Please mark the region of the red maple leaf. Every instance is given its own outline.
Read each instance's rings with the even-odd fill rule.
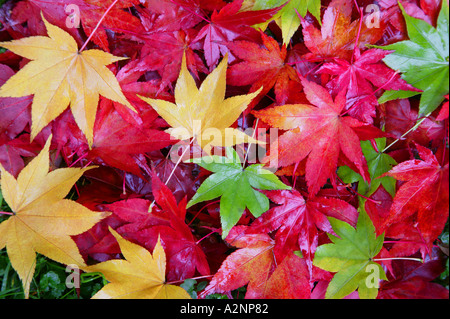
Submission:
[[[153,173],[152,180],[152,193],[155,199],[154,204],[147,200],[136,198],[105,205],[105,209],[112,212],[116,216],[127,222],[116,230],[126,238],[139,244],[151,250],[153,249],[160,235],[167,257],[168,269],[167,280],[181,280],[193,277],[196,270],[203,275],[209,275],[209,267],[204,252],[198,244],[191,230],[185,222],[186,206],[186,197],[178,204],[174,196],[167,186],[163,184],[157,176]],[[151,212],[149,212],[149,206],[151,206]]]
[[[285,44],[280,48],[278,42],[274,39],[261,32],[262,46],[255,42],[243,41],[235,41],[227,44],[228,47],[235,56],[243,61],[231,65],[227,74],[227,80],[230,85],[241,86],[251,85],[250,92],[253,92],[262,87],[264,88],[258,96],[263,98],[274,86],[275,95],[277,104],[281,105],[286,103],[290,95],[296,91],[300,92],[302,88],[296,70],[288,64],[286,64],[287,50]],[[250,108],[258,102],[259,98],[256,98],[249,107]],[[291,82],[296,82],[291,85]]]
[[[318,245],[319,230],[334,234],[331,226],[327,218],[329,216],[342,220],[352,225],[356,225],[358,214],[357,210],[351,205],[344,201],[338,199],[321,197],[315,197],[314,199],[305,201],[302,195],[296,190],[289,191],[285,190],[279,191],[271,191],[265,193],[269,199],[279,205],[272,208],[257,219],[251,225],[251,230],[255,232],[268,233],[276,230],[274,252],[277,260],[281,260],[292,251],[300,249],[309,268],[312,273],[312,261],[313,255]]]
[[[379,231],[381,232],[393,223],[400,221],[417,212],[417,224],[426,244],[430,247],[432,243],[442,232],[449,215],[449,164],[440,163],[432,151],[416,143],[416,147],[422,160],[413,160],[402,162],[384,175],[391,176],[406,183],[401,185],[396,194],[388,216],[385,220]]]
[[[199,80],[199,72],[205,73],[209,73],[200,56],[193,51],[200,48],[200,44],[191,42],[197,33],[192,28],[185,31],[181,30],[170,32],[165,32],[155,33],[141,37],[145,42],[142,48],[141,55],[142,60],[138,65],[145,66],[147,70],[157,71],[161,77],[160,90],[170,85],[177,79],[180,72],[183,54],[185,54],[187,67],[194,76]]]
[[[226,241],[238,249],[232,253],[225,259],[220,268],[211,280],[209,284],[200,294],[198,298],[203,298],[208,295],[215,293],[227,293],[240,287],[247,285],[245,299],[278,298],[309,298],[310,294],[309,274],[304,260],[291,253],[282,260],[276,261],[273,253],[274,241],[266,234],[252,231],[248,226],[240,225],[232,228],[227,236]]]
[[[98,1],[94,0],[62,0],[50,1],[28,0],[19,3],[14,9],[16,17],[24,21],[32,21],[37,34],[45,34],[45,29],[40,16],[41,10],[53,25],[53,23],[64,29],[68,29],[69,33],[80,38],[76,27],[70,28],[65,25],[71,11],[67,9],[69,5],[74,5],[78,8],[83,29],[89,37],[112,2],[115,0]],[[139,19],[125,10],[139,4],[140,0],[120,0],[114,5],[92,37],[92,41],[104,50],[109,52],[109,44],[106,29],[119,33],[125,33],[130,32],[133,34],[143,31],[142,25]]]
[[[317,29],[312,23],[302,20],[304,43],[312,53],[305,56],[310,60],[322,60],[330,58],[350,59],[353,53],[358,32],[359,30],[358,47],[363,50],[367,44],[375,44],[383,36],[384,30],[384,23],[381,18],[380,27],[369,27],[364,23],[360,23],[360,19],[351,21],[353,4],[352,0],[332,0],[323,15],[321,30]]]
[[[327,83],[326,87],[332,90],[332,94],[336,94],[343,89],[347,89],[347,102],[346,109],[348,109],[350,115],[364,122],[372,123],[375,116],[375,108],[378,104],[374,89],[395,90],[403,90],[420,91],[404,81],[396,72],[385,65],[381,60],[391,52],[379,49],[370,49],[361,54],[357,50],[353,62],[341,59],[336,59],[332,62],[325,64],[316,72],[329,74],[335,76],[332,80]]]
[[[140,127],[129,123],[123,120],[119,113],[112,108],[107,108],[104,104],[94,127],[94,141],[91,149],[88,153],[87,158],[93,160],[98,159],[110,166],[141,176],[141,172],[138,163],[145,160],[143,153],[161,149],[174,143],[176,141],[171,139],[170,135],[156,128]],[[157,118],[158,114],[154,114],[153,121]],[[142,157],[138,160],[134,157]]]
[[[240,40],[250,40],[257,41],[259,36],[259,32],[250,27],[255,24],[262,23],[268,20],[277,12],[279,8],[254,11],[245,11],[239,12],[242,6],[243,0],[236,0],[223,7],[219,12],[214,11],[211,17],[211,22],[205,25],[199,32],[194,41],[204,39],[204,55],[208,66],[211,70],[217,63],[221,54],[225,55],[228,51],[227,44],[233,41]],[[233,57],[230,57],[229,63],[233,61]]]
[[[394,145],[394,149],[399,149],[407,147],[412,142],[414,142],[424,146],[429,145],[430,141],[440,141],[448,135],[444,122],[436,122],[433,114],[425,118],[419,118],[418,113],[418,104],[416,100],[402,99],[396,99],[398,100],[389,101],[383,104],[381,108],[385,114],[385,130],[391,134],[394,138],[398,139],[397,143]],[[401,136],[413,128],[420,119],[421,122],[420,126],[403,137]]]
[[[279,137],[278,144],[278,152],[272,152],[263,162],[276,163],[278,167],[282,167],[297,163],[307,157],[306,168],[306,179],[310,196],[314,196],[319,190],[335,172],[340,156],[352,163],[363,177],[368,180],[367,164],[361,150],[360,143],[360,138],[354,130],[356,128],[364,128],[382,136],[382,132],[374,127],[363,123],[350,116],[345,116],[344,108],[346,104],[345,91],[341,91],[334,101],[328,91],[318,84],[302,79],[302,83],[307,99],[315,106],[302,104],[285,105],[252,112],[259,118],[273,127],[288,131]]]
[[[41,149],[36,143],[30,144],[30,139],[29,134],[18,136],[27,126],[31,120],[30,107],[32,99],[30,97],[14,98],[2,98],[0,100],[0,162],[6,170],[16,176],[24,166],[24,162],[21,156],[36,156],[35,152]],[[6,65],[0,64],[0,86],[4,84],[14,73],[12,69]]]
[[[440,275],[445,269],[442,260],[434,259],[418,266],[417,267],[418,262],[404,261],[399,261],[394,265],[395,277],[388,281],[381,282],[379,294],[376,299],[449,299],[449,290],[439,284],[432,281]]]
[[[191,29],[204,19],[207,13],[203,9],[210,11],[222,8],[224,4],[221,0],[205,1],[207,0],[148,0],[143,3],[144,8],[136,7],[144,27],[148,33],[171,32],[180,30],[189,30]]]

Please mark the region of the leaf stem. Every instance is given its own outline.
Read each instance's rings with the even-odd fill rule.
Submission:
[[[390,147],[394,145],[399,141],[405,137],[405,136],[414,131],[426,120],[431,113],[428,113],[427,115],[420,120],[411,128],[406,132],[399,138],[398,138],[382,150],[382,153],[385,153]]]
[[[216,231],[218,230],[215,230],[211,232],[206,235],[200,239],[195,243],[197,245],[203,240],[205,239],[211,235],[218,232]]]
[[[171,179],[174,174],[176,169],[179,165],[180,164],[182,159],[188,150],[190,150],[190,147],[196,138],[195,135],[191,140],[189,144],[185,149],[177,161],[170,174],[164,184],[167,185]],[[155,204],[155,200],[153,200],[153,201],[149,207],[148,210],[149,214],[150,213]]]
[[[14,215],[14,213],[8,212],[6,212],[0,211],[0,215],[10,215],[10,216]]]
[[[351,64],[353,64],[354,58],[356,53],[359,48],[358,44],[359,42],[360,35],[362,26],[363,14],[362,8],[359,7],[357,2],[355,1],[357,0],[353,0],[354,3],[360,15],[359,27],[358,30],[353,51],[351,59]]]
[[[215,276],[213,275],[207,275],[205,276],[194,277],[192,278],[188,278],[181,280],[174,281],[168,282],[165,283],[168,284],[174,284],[178,283],[183,282],[187,279],[194,279],[192,280],[200,279],[209,278]]]
[[[246,154],[245,155],[244,160],[242,164],[242,167],[245,168],[245,164],[247,160],[250,148],[251,148],[252,143],[250,142],[248,145]],[[257,118],[255,125],[255,127],[252,135],[252,139],[255,139],[255,133],[256,133],[259,122],[259,118]]]
[[[195,135],[191,140],[188,146],[183,152],[177,161],[175,165],[170,174],[165,183],[166,186],[167,184],[170,180],[174,174],[175,170],[181,162],[182,159],[188,150],[190,150],[190,146],[192,145],[196,138]]]
[[[115,0],[108,8],[102,16],[101,18],[94,29],[91,33],[87,40],[84,43],[82,47],[79,51],[80,54],[85,48],[90,41],[97,30],[109,12],[114,6],[118,1],[119,0]]]
[[[371,260],[376,261],[381,261],[398,260],[404,260],[417,261],[423,263],[423,259],[419,258],[405,257],[392,257],[388,258],[376,258]]]
[[[216,201],[209,203],[202,207],[196,214],[192,219],[187,225],[188,226],[192,225],[191,224],[203,210],[207,207],[211,205],[216,204],[219,202],[220,202],[220,200],[216,200]]]

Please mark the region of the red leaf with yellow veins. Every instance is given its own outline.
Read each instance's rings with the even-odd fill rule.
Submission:
[[[279,168],[299,162],[307,157],[306,168],[306,179],[310,196],[314,196],[335,172],[338,164],[339,156],[344,157],[354,164],[360,174],[368,181],[367,163],[361,151],[360,138],[353,129],[367,127],[367,125],[349,116],[345,116],[344,108],[346,103],[345,91],[341,91],[334,100],[326,89],[315,83],[303,79],[302,83],[307,99],[314,105],[298,104],[278,106],[254,112],[256,116],[271,126],[288,131],[280,136],[278,142],[278,153],[270,154],[264,162],[277,162]]]

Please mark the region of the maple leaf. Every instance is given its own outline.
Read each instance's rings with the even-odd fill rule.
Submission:
[[[264,293],[264,289],[269,278],[275,267],[275,262],[273,253],[274,241],[266,234],[249,234],[243,235],[242,231],[246,229],[246,226],[236,226],[230,232],[226,241],[239,249],[227,257],[208,285],[198,297],[201,298],[214,293],[224,293],[238,288],[247,285],[247,292],[245,297],[250,299],[254,298],[258,298]]]
[[[380,291],[378,299],[449,299],[449,290],[443,286],[433,281],[436,278],[445,270],[442,260],[435,259],[427,262],[417,267],[413,267],[410,261],[402,261],[396,268],[400,270],[396,272],[397,276],[392,280],[388,281],[383,281],[380,286]]]
[[[283,259],[281,263],[279,263],[267,282],[263,292],[259,298],[272,299],[309,299],[311,295],[310,278],[304,259],[296,255],[291,252],[291,253]]]
[[[203,13],[201,9],[207,1],[201,0],[147,0],[142,4],[146,7],[144,9],[137,5],[135,8],[139,14],[142,23],[147,32],[151,33],[168,32],[172,32],[180,30],[187,30],[191,29],[199,23],[203,18]],[[214,5],[212,1],[208,3]]]
[[[199,49],[200,45],[192,41],[196,34],[195,30],[189,29],[187,30],[179,30],[171,32],[161,32],[148,35],[142,37],[145,42],[142,48],[141,53],[142,64],[146,66],[146,69],[155,70],[160,74],[161,78],[160,90],[165,87],[171,85],[172,82],[176,80],[180,72],[182,62],[183,54],[186,54],[186,63],[189,70],[197,80],[199,77],[199,71],[206,74],[209,73],[202,60],[194,51],[194,49]]]
[[[372,287],[367,283],[368,275],[376,269],[380,276],[376,280],[383,279],[387,279],[385,273],[380,264],[373,261],[372,258],[378,254],[382,247],[384,239],[383,235],[376,237],[375,233],[375,229],[367,213],[360,211],[357,224],[355,228],[344,222],[331,217],[328,217],[334,231],[339,237],[328,234],[332,243],[319,246],[315,253],[313,262],[315,266],[331,272],[336,272],[327,289],[325,297],[328,299],[333,298],[338,299],[346,296],[358,288],[360,298],[368,299],[375,299],[378,293],[378,282]]]
[[[203,47],[207,64],[211,68],[217,64],[221,53],[224,55],[228,52],[226,44],[233,41],[241,39],[247,39],[249,40],[258,38],[258,32],[249,26],[264,22],[269,19],[277,12],[279,8],[273,8],[265,10],[251,11],[239,11],[244,0],[236,0],[223,7],[219,12],[214,11],[211,17],[211,22],[202,28],[194,41],[198,41],[204,38],[204,45]]]
[[[84,172],[92,168],[61,168],[49,172],[49,151],[51,139],[50,135],[43,149],[20,173],[16,179],[0,165],[1,177],[1,188],[4,199],[13,212],[12,216],[0,224],[0,249],[6,246],[9,259],[13,267],[17,272],[23,284],[25,295],[27,299],[35,268],[36,252],[44,255],[63,264],[74,264],[84,266],[84,261],[79,252],[77,246],[70,236],[79,234],[89,229],[96,223],[109,214],[105,212],[94,212],[75,202],[64,198],[69,192],[75,182],[82,176]]]
[[[173,144],[174,140],[170,138],[169,134],[155,128],[148,128],[128,123],[111,106],[107,107],[100,104],[103,107],[97,116],[92,147],[88,152],[87,158],[94,160],[98,158],[103,162],[109,165],[132,173],[138,176],[143,176],[138,164],[139,160],[135,158],[140,154],[163,148],[169,145]],[[146,117],[151,124],[152,117]],[[153,120],[158,116],[155,113]]]
[[[106,28],[118,33],[127,33],[127,31],[135,33],[139,33],[143,31],[143,27],[139,19],[126,10],[122,10],[141,4],[139,0],[120,0],[110,9],[109,13],[105,16],[100,28],[96,29],[95,33],[92,38],[93,42],[98,45],[104,50],[109,52],[109,46]],[[80,9],[82,25],[87,36],[91,35],[95,29],[98,23],[108,8],[115,0],[100,1],[92,0],[85,0],[82,7]]]
[[[33,34],[45,34],[45,28],[40,17],[42,12],[52,24],[54,24],[61,28],[67,27],[69,33],[78,40],[81,40],[76,23],[78,18],[83,27],[84,33],[89,37],[107,9],[112,4],[113,0],[100,1],[90,0],[56,0],[49,2],[36,0],[19,1],[13,11],[12,16],[14,20],[22,23],[26,21]],[[109,46],[107,34],[107,29],[119,33],[133,32],[140,33],[143,29],[140,20],[125,10],[123,10],[139,4],[139,0],[122,0],[116,2],[109,12],[104,18],[100,26],[92,36],[92,41],[105,51],[109,52]],[[69,28],[67,24],[70,16],[74,16],[72,23],[74,27]]]
[[[394,178],[389,176],[380,177],[398,163],[389,155],[383,152],[386,146],[386,138],[379,138],[372,141],[361,141],[361,148],[368,165],[368,171],[370,175],[370,183],[364,181],[362,176],[347,166],[340,166],[337,173],[344,183],[353,183],[358,182],[358,193],[367,196],[371,195],[382,185],[386,191],[394,197],[396,190],[396,182]],[[359,200],[364,202],[364,198],[360,197]]]
[[[351,21],[353,1],[349,0],[332,0],[323,14],[321,30],[319,30],[312,24],[305,20],[301,22],[303,27],[302,30],[305,44],[311,53],[306,56],[312,60],[322,60],[332,58],[349,59],[352,54],[360,25],[360,19]],[[361,24],[358,47],[363,50],[367,44],[375,44],[383,36],[384,30],[384,23],[381,19],[379,28],[368,27],[365,22]]]
[[[2,115],[0,119],[0,144],[6,140],[15,138],[20,133],[24,130],[30,119],[29,107],[31,100],[25,96],[21,98],[0,98],[0,111]],[[10,78],[15,74],[11,68],[0,63],[0,87]]]
[[[380,61],[390,52],[377,49],[369,49],[361,54],[357,53],[354,58],[353,63],[340,59],[336,59],[332,62],[323,64],[317,73],[324,73],[337,76],[326,84],[327,88],[330,88],[335,95],[343,89],[347,89],[347,104],[346,108],[350,110],[348,114],[364,122],[372,123],[375,116],[375,108],[378,104],[377,100],[372,89],[372,85],[378,89],[382,88],[386,90],[403,90],[420,91],[401,79],[399,74],[385,65]]]
[[[209,154],[213,146],[230,146],[246,142],[255,143],[262,143],[241,131],[230,127],[237,119],[250,102],[258,95],[259,91],[245,95],[236,96],[225,99],[227,55],[215,70],[209,74],[198,89],[194,80],[187,69],[185,55],[183,57],[180,74],[175,87],[175,98],[176,104],[163,100],[152,99],[140,96],[145,101],[153,107],[167,122],[172,127],[166,131],[176,140],[185,140],[194,137],[196,142]]]
[[[239,249],[230,254],[223,262],[219,269],[211,280],[209,284],[200,294],[198,298],[203,298],[214,293],[225,293],[247,285],[247,289],[245,299],[277,298],[295,298],[308,299],[310,296],[310,278],[304,260],[293,254],[292,252],[287,256],[278,264],[273,254],[274,240],[270,238],[267,234],[248,232],[248,227],[243,225],[233,227],[226,239],[228,243]]]
[[[25,38],[8,42],[0,42],[0,46],[4,47],[19,55],[31,60],[27,65],[9,79],[0,89],[0,97],[20,97],[34,94],[31,110],[32,119],[31,132],[31,139],[34,139],[39,132],[66,109],[69,103],[76,122],[86,137],[89,145],[93,144],[93,130],[99,98],[99,94],[124,105],[133,110],[135,109],[127,100],[123,94],[117,80],[113,73],[105,66],[124,59],[99,50],[88,50],[80,53],[74,39],[67,33],[61,29],[51,24],[42,16],[48,32],[48,37],[38,36]]]
[[[289,83],[292,81],[301,82],[295,69],[291,66],[285,63],[287,52],[285,44],[280,48],[276,40],[261,32],[261,37],[264,47],[262,47],[256,43],[247,41],[235,41],[227,45],[234,55],[243,61],[231,65],[228,71],[227,77],[229,85],[242,86],[251,85],[250,92],[254,92],[261,87],[264,89],[257,95],[262,98],[274,87],[277,104],[282,105],[287,101],[290,93],[290,87]],[[252,105],[256,104],[253,101]]]
[[[311,272],[312,258],[318,245],[319,230],[331,233],[333,233],[331,225],[326,216],[330,216],[344,221],[355,226],[358,214],[355,208],[346,202],[338,199],[319,197],[306,201],[298,191],[294,190],[282,190],[266,192],[269,199],[279,205],[270,209],[254,221],[250,227],[251,231],[264,233],[268,233],[276,230],[274,252],[278,260],[282,260],[286,255],[295,250],[300,249]]]
[[[186,204],[186,198],[177,204],[174,196],[167,186],[162,183],[155,173],[152,176],[152,192],[154,196],[156,204],[152,204],[150,214],[149,211],[150,202],[142,199],[130,199],[125,201],[121,201],[108,205],[104,205],[106,209],[123,220],[128,222],[116,229],[120,234],[133,241],[147,248],[154,247],[158,235],[165,244],[165,250],[167,258],[167,280],[183,280],[194,276],[196,270],[203,275],[207,275],[210,273],[208,264],[205,255],[194,236],[189,226],[185,224]]]
[[[445,137],[447,133],[443,124],[436,121],[432,114],[425,118],[419,118],[417,109],[417,105],[414,100],[406,99],[400,99],[386,102],[383,106],[386,119],[385,130],[399,141],[394,145],[398,150],[407,147],[412,142],[423,145],[428,145],[433,140],[437,141]],[[402,137],[403,133],[410,131],[410,133]]]
[[[110,228],[110,231],[114,236],[119,244],[121,252],[126,259],[114,259],[83,268],[86,272],[101,272],[109,283],[91,298],[96,299],[190,299],[189,295],[183,288],[166,283],[165,279],[166,265],[166,256],[159,237],[152,254],[145,248],[128,241],[120,236],[117,232]]]
[[[448,38],[449,30],[449,7],[447,1],[442,1],[442,6],[438,19],[436,29],[425,21],[409,16],[406,12],[400,2],[399,5],[401,9],[406,23],[409,40],[397,42],[393,44],[377,47],[381,49],[396,51],[383,58],[383,61],[391,68],[402,72],[402,78],[415,87],[419,89],[423,90],[420,101],[419,111],[420,115],[428,114],[434,111],[440,104],[444,100],[444,96],[449,93],[449,42]],[[398,98],[398,94],[404,94],[401,92],[392,94],[389,99],[394,99]],[[387,94],[393,93],[388,91]]]
[[[263,162],[277,163],[278,167],[282,167],[297,163],[307,157],[306,168],[306,179],[310,196],[314,196],[336,170],[340,155],[352,162],[363,177],[368,181],[367,164],[360,147],[360,138],[354,129],[365,127],[372,131],[382,133],[382,132],[351,117],[340,114],[345,106],[345,91],[341,91],[334,101],[328,91],[318,84],[302,79],[302,83],[307,99],[315,106],[303,104],[284,105],[252,112],[259,118],[273,127],[288,131],[279,137],[278,144],[278,153],[272,153],[263,160]]]
[[[264,190],[287,189],[291,188],[284,184],[271,172],[262,168],[262,164],[255,164],[243,169],[239,157],[233,148],[227,147],[226,152],[226,157],[213,156],[212,158],[193,159],[193,162],[214,173],[203,182],[192,199],[188,203],[187,208],[188,208],[200,202],[209,200],[220,197],[220,210],[222,229],[222,237],[225,238],[230,230],[239,220],[246,207],[249,209],[253,216],[258,217],[264,212],[269,209],[269,199],[264,195],[253,188]]]
[[[35,156],[33,151],[37,145],[30,145],[25,140],[30,137],[25,134],[18,136],[26,127],[30,120],[30,116],[29,107],[32,100],[26,97],[20,98],[0,98],[0,162],[6,170],[16,176],[24,166],[24,162],[21,156]],[[4,84],[10,77],[14,75],[14,71],[6,65],[0,64],[0,86]]]
[[[427,245],[431,245],[434,240],[440,235],[448,218],[449,200],[449,164],[440,164],[432,151],[416,143],[416,147],[422,160],[413,160],[402,162],[384,175],[395,177],[395,179],[406,182],[399,189],[395,195],[389,214],[385,220],[379,231],[383,231],[388,226],[396,222],[406,218],[417,211],[417,217],[418,227]]]

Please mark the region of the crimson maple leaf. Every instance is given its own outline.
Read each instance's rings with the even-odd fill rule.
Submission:
[[[57,26],[68,29],[72,36],[77,28],[68,28],[65,23],[67,22],[72,9],[69,5],[76,5],[79,12],[73,11],[72,13],[78,13],[84,30],[87,36],[91,35],[103,15],[114,0],[97,1],[95,0],[61,0],[51,1],[30,0],[20,2],[14,9],[14,13],[20,20],[27,21],[32,21],[39,34],[45,34],[45,28],[43,28],[42,22],[38,25],[41,10],[53,25],[54,21]],[[106,51],[109,52],[109,44],[106,29],[120,33],[132,32],[134,34],[144,31],[140,20],[124,9],[139,5],[140,0],[119,0],[112,8],[109,13],[104,18],[101,25],[96,31],[92,37],[92,41]],[[79,35],[75,39],[80,39]]]
[[[0,121],[0,144],[7,139],[12,139],[22,132],[27,124],[31,121],[30,110],[29,105],[30,107],[32,99],[30,97],[10,98],[0,97],[0,110],[1,114]],[[0,63],[0,86],[2,86],[9,78],[16,73],[9,67]]]
[[[270,125],[288,131],[279,137],[278,144],[278,152],[273,152],[262,161],[272,166],[274,162],[279,167],[284,167],[299,162],[307,157],[306,168],[306,179],[310,196],[314,196],[319,190],[335,172],[340,157],[353,164],[366,181],[370,179],[367,170],[367,164],[362,152],[360,144],[360,138],[355,130],[363,128],[368,132],[373,132],[382,136],[382,132],[371,125],[367,125],[350,116],[345,116],[344,108],[346,104],[345,91],[341,91],[334,101],[328,91],[318,84],[301,79],[307,99],[315,106],[303,104],[284,105],[252,112],[259,118]]]
[[[147,0],[143,2],[144,8],[136,7],[144,27],[148,33],[169,32],[180,30],[180,29],[185,30],[191,29],[204,19],[205,12],[203,12],[202,8],[211,9],[217,9],[222,7],[223,3],[219,0],[210,1],[205,7],[206,1],[204,0]]]
[[[310,293],[309,278],[306,266],[303,260],[292,254],[277,263],[274,256],[273,250],[275,242],[268,234],[248,232],[248,226],[239,225],[232,228],[227,236],[226,241],[238,249],[232,253],[225,259],[220,268],[211,280],[208,286],[200,293],[199,298],[203,298],[214,293],[226,293],[241,287],[247,285],[246,299],[275,298],[309,298]]]
[[[359,19],[351,21],[353,4],[352,0],[332,0],[328,6],[323,15],[321,31],[312,24],[305,20],[301,21],[303,27],[302,31],[305,44],[312,53],[305,56],[310,60],[322,60],[330,58],[350,59],[352,55],[359,28],[361,27],[358,44],[359,49],[364,49],[367,44],[375,44],[383,36],[384,30],[384,23],[382,18],[379,27],[371,27],[365,23],[360,24]],[[367,17],[363,17],[365,22]]]
[[[385,130],[397,139],[399,139],[395,146],[396,149],[400,149],[408,146],[412,142],[413,142],[423,145],[429,145],[430,141],[439,141],[448,136],[448,132],[446,130],[445,123],[435,121],[435,118],[432,114],[425,118],[419,118],[418,113],[418,104],[414,100],[406,99],[396,99],[398,100],[388,101],[382,105],[385,115]],[[412,129],[417,124],[420,119],[421,121],[419,126],[404,137],[402,135]]]
[[[395,277],[391,280],[381,282],[378,299],[449,299],[449,290],[439,284],[431,281],[440,275],[445,269],[443,261],[438,259],[434,259],[418,266],[417,267],[418,262],[404,261],[397,261],[395,269]]]
[[[136,198],[105,205],[106,209],[127,223],[117,228],[117,231],[126,238],[152,250],[157,241],[159,235],[167,255],[168,271],[167,280],[182,280],[194,276],[196,269],[203,275],[209,275],[209,266],[204,253],[194,237],[189,226],[185,224],[186,204],[187,202],[185,197],[178,205],[174,196],[167,186],[163,184],[155,174],[152,175],[152,191],[157,205],[153,204],[146,200]],[[152,205],[150,214],[149,212],[149,206]]]
[[[271,191],[265,192],[269,199],[279,205],[272,208],[257,219],[251,225],[251,230],[256,232],[267,233],[277,230],[275,237],[275,243],[274,252],[277,260],[281,260],[292,251],[300,249],[307,264],[311,273],[312,271],[312,257],[318,245],[319,230],[334,234],[331,225],[328,220],[327,216],[333,217],[344,221],[352,225],[356,225],[358,214],[357,210],[351,205],[344,201],[338,199],[321,197],[318,196],[313,199],[305,201],[303,197],[296,189],[288,191],[288,190]]]
[[[417,213],[417,219],[418,227],[427,245],[431,247],[432,243],[442,232],[449,215],[449,163],[441,164],[431,150],[420,145],[415,144],[421,160],[413,160],[402,162],[384,175],[392,176],[398,180],[406,182],[399,189],[396,194],[388,216],[385,220],[379,231],[381,232],[390,225]]]
[[[278,11],[279,7],[271,9],[254,11],[239,11],[244,0],[237,0],[227,4],[219,12],[214,11],[211,17],[211,22],[204,26],[199,32],[194,41],[198,41],[204,38],[204,43],[203,48],[206,61],[210,69],[214,68],[220,58],[220,54],[225,55],[228,51],[227,44],[233,41],[240,40],[249,40],[258,41],[259,33],[250,26],[267,21]],[[234,61],[231,55],[229,62]]]
[[[42,147],[34,143],[30,144],[28,134],[18,136],[26,127],[31,120],[30,108],[31,98],[27,97],[17,98],[2,98],[0,100],[0,162],[6,170],[16,176],[24,166],[24,162],[21,156],[36,156],[35,152],[39,151]],[[4,84],[14,73],[12,69],[6,65],[0,64],[0,86]]]
[[[141,67],[145,66],[147,70],[157,71],[161,77],[160,90],[174,82],[178,77],[180,72],[183,54],[183,52],[186,56],[186,64],[190,72],[199,80],[199,72],[205,73],[209,73],[202,60],[193,50],[201,48],[199,43],[193,43],[192,40],[197,34],[194,29],[189,29],[185,31],[181,30],[170,32],[161,32],[148,35],[141,37],[145,41],[142,48],[141,55],[142,62],[139,63]]]
[[[227,76],[227,80],[230,85],[241,86],[251,85],[250,92],[254,92],[263,86],[263,89],[258,97],[263,97],[274,87],[276,102],[279,105],[285,104],[288,99],[290,94],[294,90],[289,82],[295,81],[297,85],[296,90],[301,91],[300,80],[295,69],[286,63],[287,50],[285,44],[280,48],[276,40],[261,32],[262,46],[254,42],[244,41],[237,41],[227,44],[228,47],[235,56],[243,61],[238,63],[232,64],[228,70]],[[249,106],[257,104],[258,98]]]
[[[373,88],[388,90],[403,90],[420,91],[412,86],[402,79],[396,72],[385,65],[381,60],[391,52],[378,49],[370,49],[361,54],[357,50],[352,62],[341,59],[336,59],[332,62],[324,64],[317,72],[336,76],[326,84],[327,88],[331,89],[332,94],[336,94],[343,89],[347,89],[347,102],[346,109],[348,109],[350,115],[364,122],[372,123],[375,116],[375,108],[378,104]]]
[[[176,141],[171,139],[170,135],[161,130],[156,127],[145,127],[131,124],[127,122],[111,107],[104,105],[98,115],[94,129],[94,141],[92,147],[86,158],[93,160],[98,159],[110,166],[121,169],[139,176],[142,176],[138,163],[145,160],[143,153],[161,149],[174,143]],[[150,123],[154,121],[159,116],[153,112],[153,116],[148,118]],[[143,157],[139,160],[134,157]]]

